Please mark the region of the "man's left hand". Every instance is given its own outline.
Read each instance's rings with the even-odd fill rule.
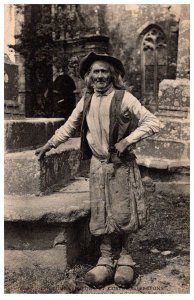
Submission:
[[[126,139],[122,139],[121,141],[115,144],[115,147],[116,149],[119,153],[123,153],[129,145],[129,144]]]

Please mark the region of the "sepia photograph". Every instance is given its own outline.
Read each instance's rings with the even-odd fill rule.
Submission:
[[[190,4],[158,3],[148,4],[90,3],[41,3],[31,4],[27,2],[23,4],[4,4],[4,75],[4,267],[4,294],[172,294],[181,295],[190,294],[190,77]]]

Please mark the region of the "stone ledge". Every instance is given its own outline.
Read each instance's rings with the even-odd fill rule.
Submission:
[[[156,158],[147,156],[143,156],[137,155],[137,161],[138,165],[147,167],[148,168],[162,169],[166,169],[170,171],[172,170],[173,172],[180,168],[185,168],[189,170],[190,170],[190,164],[189,160],[175,160]]]
[[[57,149],[52,149],[48,152],[46,153],[45,158],[48,157],[53,154],[60,154],[66,150],[68,151],[71,150],[79,150],[80,138],[72,138],[74,139],[70,139],[65,143],[63,143],[56,148]],[[35,155],[35,151],[36,149],[32,150],[28,150],[20,152],[8,153],[5,154],[5,158],[8,159],[15,159],[13,158],[19,159],[23,159],[23,158],[27,159],[27,160],[32,158],[36,160],[37,160],[37,157]]]
[[[80,142],[80,138],[74,138],[65,143],[60,145],[57,149],[53,149],[48,153],[42,161],[38,161],[34,150],[24,151],[23,152],[7,153],[5,156],[5,194],[35,194],[37,195],[41,193],[52,192],[52,188],[56,185],[63,185],[76,176],[79,176],[81,167],[85,168],[84,164],[80,164],[79,146]]]
[[[5,150],[8,152],[12,152],[21,151],[27,149],[33,149],[38,147],[46,143],[51,137],[58,128],[64,123],[64,119],[60,118],[28,118],[30,119],[14,120],[5,120]]]
[[[89,182],[83,179],[73,183],[59,191],[50,195],[40,197],[30,196],[5,196],[5,202],[4,217],[6,222],[21,222],[19,221],[33,222],[42,221],[46,223],[67,223],[74,222],[79,219],[88,216],[90,211],[89,192]]]
[[[158,139],[150,137],[137,143],[136,150],[137,155],[148,157],[152,157],[156,159],[165,160],[167,159],[172,160],[189,159],[189,152],[188,154],[189,147],[189,143],[185,141],[178,141],[172,140]]]

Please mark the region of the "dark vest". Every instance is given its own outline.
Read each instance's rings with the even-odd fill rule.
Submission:
[[[131,113],[127,118],[121,115],[121,104],[124,96],[125,90],[115,90],[115,92],[111,102],[110,109],[110,116],[109,139],[109,148],[108,150],[110,154],[110,163],[111,161],[111,155],[115,155],[116,151],[114,144],[121,140],[127,136],[133,131],[137,128],[138,122],[137,118]],[[86,92],[84,100],[83,114],[81,128],[81,148],[80,146],[81,153],[81,157],[83,160],[91,158],[92,152],[88,144],[86,137],[88,129],[86,118],[90,105],[93,94]],[[135,158],[135,155],[130,151],[126,151],[123,155],[129,158]]]

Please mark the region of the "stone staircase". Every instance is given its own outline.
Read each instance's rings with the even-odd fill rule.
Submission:
[[[161,81],[159,86],[158,103],[158,109],[157,116],[160,120],[163,127],[158,134],[151,137],[138,143],[137,146],[136,152],[143,177],[149,177],[155,183],[155,191],[160,192],[164,192],[168,194],[178,194],[189,195],[190,191],[190,156],[189,152],[190,148],[190,116],[189,112],[190,98],[190,91],[189,93],[190,81],[186,79],[166,80]]]
[[[49,195],[38,197],[37,196],[13,195],[5,196],[5,267],[10,268],[17,269],[25,267],[33,268],[38,267],[44,268],[48,267],[63,270],[68,266],[72,266],[87,246],[90,241],[90,236],[88,232],[88,217],[90,209],[88,187],[88,180],[80,179],[65,187]]]
[[[5,122],[5,143],[6,147],[4,176],[5,180],[5,266],[10,268],[37,267],[46,267],[64,270],[68,266],[74,265],[81,252],[86,250],[90,242],[90,237],[88,226],[90,210],[89,201],[89,185],[88,181],[89,163],[80,161],[80,154],[79,150],[80,138],[74,138],[47,153],[44,159],[40,163],[35,155],[35,149],[45,143],[53,134],[56,129],[63,123],[62,119],[28,119],[15,121],[11,120]],[[189,184],[189,121],[188,112],[167,110],[159,112],[158,116],[164,125],[159,134],[137,144],[136,154],[146,192],[160,192],[177,195],[181,194],[188,195],[190,191]]]
[[[88,219],[90,211],[89,200],[88,167],[89,163],[80,163],[79,156],[79,138],[73,139],[48,153],[42,162],[38,161],[33,148],[37,148],[46,142],[53,134],[56,129],[62,124],[62,120],[42,119],[34,120],[28,119],[26,120],[6,121],[5,128],[5,140],[6,144],[5,165],[5,207],[4,211],[5,221],[5,267],[13,269],[30,268],[40,267],[44,268],[48,267],[63,270],[68,266],[72,266],[90,242],[90,235],[88,229]]]

